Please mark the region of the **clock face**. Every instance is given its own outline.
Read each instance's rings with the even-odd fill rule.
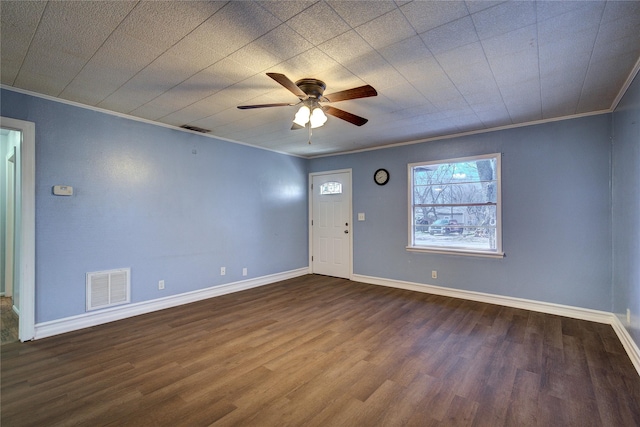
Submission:
[[[374,181],[379,185],[384,185],[388,182],[389,178],[389,174],[387,170],[382,168],[377,170],[374,174]]]

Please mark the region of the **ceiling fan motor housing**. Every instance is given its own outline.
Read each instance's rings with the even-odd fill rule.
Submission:
[[[310,97],[317,99],[321,97],[323,93],[326,88],[326,84],[322,81],[317,79],[309,78],[305,78],[297,81],[295,83],[302,91]]]

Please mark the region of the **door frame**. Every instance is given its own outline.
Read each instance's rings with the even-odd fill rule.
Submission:
[[[349,279],[353,278],[353,206],[353,179],[352,168],[347,169],[342,169],[309,173],[308,182],[308,230],[309,234],[308,265],[308,270],[309,274],[313,274],[313,264],[312,260],[313,250],[313,238],[314,238],[312,225],[313,213],[313,189],[311,188],[314,177],[318,176],[343,173],[347,173],[349,176],[349,182],[350,188],[349,195],[349,215],[351,227],[350,226],[351,231],[348,236],[349,242],[349,252],[348,256],[349,260]]]
[[[13,297],[14,292],[15,274],[15,232],[16,182],[16,158],[17,151],[16,147],[13,147],[7,154],[5,159],[5,199],[6,203],[5,210],[5,239],[3,243],[4,257],[2,269],[3,279],[5,286],[5,296],[9,297]]]
[[[0,127],[22,132],[22,139],[20,147],[20,180],[21,184],[20,205],[21,225],[19,230],[20,246],[18,271],[14,271],[14,278],[17,273],[19,280],[20,293],[18,309],[20,313],[18,337],[22,342],[31,340],[35,338],[35,123],[11,118],[0,117]]]

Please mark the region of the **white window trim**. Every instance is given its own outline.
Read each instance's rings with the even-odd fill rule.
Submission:
[[[483,155],[410,163],[407,167],[408,197],[408,243],[405,250],[412,252],[416,252],[442,254],[483,257],[490,258],[502,258],[505,256],[502,246],[502,202],[501,198],[502,192],[501,157],[502,159],[502,153],[493,153]],[[413,226],[414,222],[412,168],[419,165],[450,163],[454,163],[486,159],[492,159],[496,158],[497,191],[496,206],[496,239],[497,247],[495,251],[475,251],[470,249],[458,248],[444,248],[417,246],[413,245]]]
[[[455,255],[472,256],[490,258],[504,258],[505,256],[504,252],[488,252],[475,251],[460,249],[453,248],[449,249],[439,249],[422,247],[412,246],[407,246],[406,249],[410,252],[418,252],[427,253]]]

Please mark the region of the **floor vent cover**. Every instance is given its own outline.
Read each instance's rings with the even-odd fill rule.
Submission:
[[[87,295],[87,311],[98,309],[130,302],[130,268],[87,273],[86,277]]]

